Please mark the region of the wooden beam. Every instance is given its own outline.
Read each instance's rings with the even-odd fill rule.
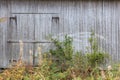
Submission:
[[[22,40],[23,43],[54,43],[50,41],[42,41],[30,40]],[[19,40],[8,40],[7,43],[19,43]]]

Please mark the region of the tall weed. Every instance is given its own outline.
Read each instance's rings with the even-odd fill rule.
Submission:
[[[55,49],[51,49],[50,52],[53,58],[53,59],[56,63],[54,64],[56,64],[61,68],[61,72],[62,71],[66,70],[71,64],[73,55],[74,48],[73,50],[72,41],[73,41],[72,38],[66,35],[64,41],[60,41],[57,39],[51,39],[54,44],[56,48]]]
[[[100,66],[101,64],[105,64],[107,60],[108,58],[109,60],[109,55],[103,51],[101,50],[100,49],[98,45],[97,38],[95,37],[95,33],[93,32],[92,31],[91,36],[89,39],[91,52],[88,52],[86,56],[87,56],[88,62],[90,63],[91,67]]]

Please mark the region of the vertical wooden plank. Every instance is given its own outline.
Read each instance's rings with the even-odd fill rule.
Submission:
[[[118,13],[118,17],[117,15],[118,19],[118,55],[120,58],[120,53],[119,55],[120,49],[120,10],[119,12],[120,6],[120,2],[118,2],[118,8],[117,9]],[[119,60],[120,62],[120,59]]]
[[[6,35],[7,37],[6,33],[7,29],[8,17],[8,11],[7,7],[8,9],[7,5],[7,1],[6,0],[2,0],[1,2],[0,0],[0,18],[6,19],[4,21],[0,23],[0,33],[1,31],[0,36],[0,56],[1,54],[0,59],[0,68],[6,68],[7,66],[7,56],[6,58],[7,55],[5,50],[6,48]]]
[[[102,1],[96,1],[96,7],[95,5],[96,9],[96,31],[95,29],[96,33],[96,34],[98,42],[99,47],[101,48],[101,38],[103,40],[101,33],[102,23],[102,16],[101,18],[102,14]],[[99,50],[100,50],[100,49],[99,48]]]
[[[120,7],[120,5],[119,7],[120,2],[116,2],[116,8],[117,6],[116,11],[117,23],[117,51],[118,63],[120,61],[120,57],[119,59],[120,55],[119,53],[120,51],[120,44],[119,46],[120,38],[120,10],[119,12]]]
[[[77,34],[76,33],[75,38],[76,44],[77,44],[75,49],[77,50],[75,51],[79,51],[80,46],[79,33],[79,21],[80,23],[79,19],[80,15],[79,17],[80,12],[79,14],[80,10],[79,5],[79,1],[75,1],[75,22],[76,28],[75,26],[75,31],[72,31],[75,32],[76,30]]]
[[[101,26],[102,30],[102,35],[105,39],[106,37],[105,33],[106,29],[106,22],[107,12],[106,14],[107,10],[106,12],[107,8],[106,6],[108,5],[108,2],[103,2],[103,6],[102,17],[101,15],[102,19],[102,28]],[[102,50],[105,50],[105,42],[106,41],[102,40]]]
[[[63,3],[62,3],[64,8],[63,9],[64,13],[63,11],[64,15],[64,34],[63,32],[64,35],[68,34],[70,30],[69,27],[69,2],[67,1],[63,1]],[[65,15],[65,13],[66,13],[66,14]]]
[[[115,12],[116,16],[115,15],[116,19],[116,48],[117,52],[116,55],[117,53],[117,57],[118,61],[120,61],[119,56],[120,58],[119,53],[119,14],[118,10],[119,2],[115,2],[115,6],[114,4],[115,8]]]
[[[60,20],[61,24],[60,22],[61,26],[61,31],[60,35],[62,35],[65,33],[64,27],[66,26],[65,23],[65,19],[64,15],[65,17],[64,11],[66,10],[65,5],[66,1],[61,0],[61,11],[60,15],[61,13]],[[64,37],[62,36],[61,39],[62,41]]]
[[[112,10],[113,17],[112,15],[113,19],[112,18],[113,22],[112,20],[113,24],[114,27],[113,30],[114,30],[113,33],[113,37],[114,47],[113,45],[114,49],[114,53],[113,51],[115,58],[116,63],[118,61],[117,54],[117,43],[116,45],[117,41],[116,42],[117,38],[117,30],[116,32],[117,26],[117,20],[116,13],[116,9],[115,4],[116,6],[115,1],[111,2],[113,3],[112,6],[113,7]]]
[[[43,37],[44,27],[46,26],[42,27],[44,26],[41,27],[42,24],[43,26],[43,21],[41,17],[42,17],[42,15],[36,14],[35,17],[35,40],[38,41],[42,41]],[[40,47],[42,51],[43,51],[41,43],[36,43],[35,46],[35,56],[39,55],[38,54],[38,47]],[[33,64],[38,65],[38,61],[40,61],[38,59],[40,58],[36,57],[35,59],[35,63]]]
[[[74,47],[76,51],[79,51],[80,46],[79,33],[79,13],[80,15],[79,11],[80,12],[79,8],[80,10],[79,5],[79,1],[74,1],[73,7],[74,6],[73,8],[74,10],[73,16],[74,14],[74,18],[73,22],[74,20],[74,25],[70,26],[74,28],[72,31],[72,32],[74,35],[73,34],[74,44],[75,42]]]
[[[104,50],[108,53],[110,54],[108,55],[111,55],[111,51],[112,47],[111,42],[111,13],[110,8],[111,10],[110,3],[111,2],[106,2],[109,4],[106,6],[107,10],[107,15],[106,13],[107,16],[106,21],[107,19],[106,26],[106,37],[104,37],[103,41],[105,42],[106,46],[106,50]]]
[[[112,25],[111,23],[112,32],[112,36],[111,34],[112,38],[112,47],[113,51],[112,49],[113,60],[116,61],[117,61],[117,59],[116,54],[117,56],[116,51],[116,33],[115,28],[116,30],[116,25],[115,20],[116,22],[115,15],[114,3],[115,2],[111,3],[111,15],[112,13],[111,18],[112,22],[111,20]]]
[[[84,16],[83,9],[84,11],[83,4],[83,0],[78,2],[80,3],[78,4],[79,6],[78,5],[79,11],[79,48],[81,50],[83,50],[82,40],[80,36],[83,34],[80,34],[81,33],[83,32],[83,26],[84,28],[83,21],[84,23],[83,18],[84,17],[83,14]]]

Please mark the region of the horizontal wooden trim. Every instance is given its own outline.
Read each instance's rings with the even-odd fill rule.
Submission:
[[[30,40],[22,40],[23,43],[54,43],[50,41],[42,41]],[[20,43],[20,41],[18,40],[8,40],[7,43]]]
[[[25,13],[20,12],[16,13],[15,13],[14,12],[10,14],[58,14],[60,13],[27,13],[23,12]]]

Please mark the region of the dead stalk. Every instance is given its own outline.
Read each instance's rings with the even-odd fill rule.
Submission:
[[[105,73],[104,70],[101,70],[101,75],[104,80],[106,79]]]
[[[30,62],[31,66],[33,63],[32,58],[33,60],[32,54],[32,50],[29,51],[30,57]]]
[[[20,54],[19,52],[20,57],[19,62],[22,63],[23,57],[23,44],[24,44],[22,40],[19,40],[20,50]]]
[[[38,47],[38,51],[39,59],[38,57],[39,61],[38,65],[41,65],[42,63],[42,56],[41,49],[42,48]]]

